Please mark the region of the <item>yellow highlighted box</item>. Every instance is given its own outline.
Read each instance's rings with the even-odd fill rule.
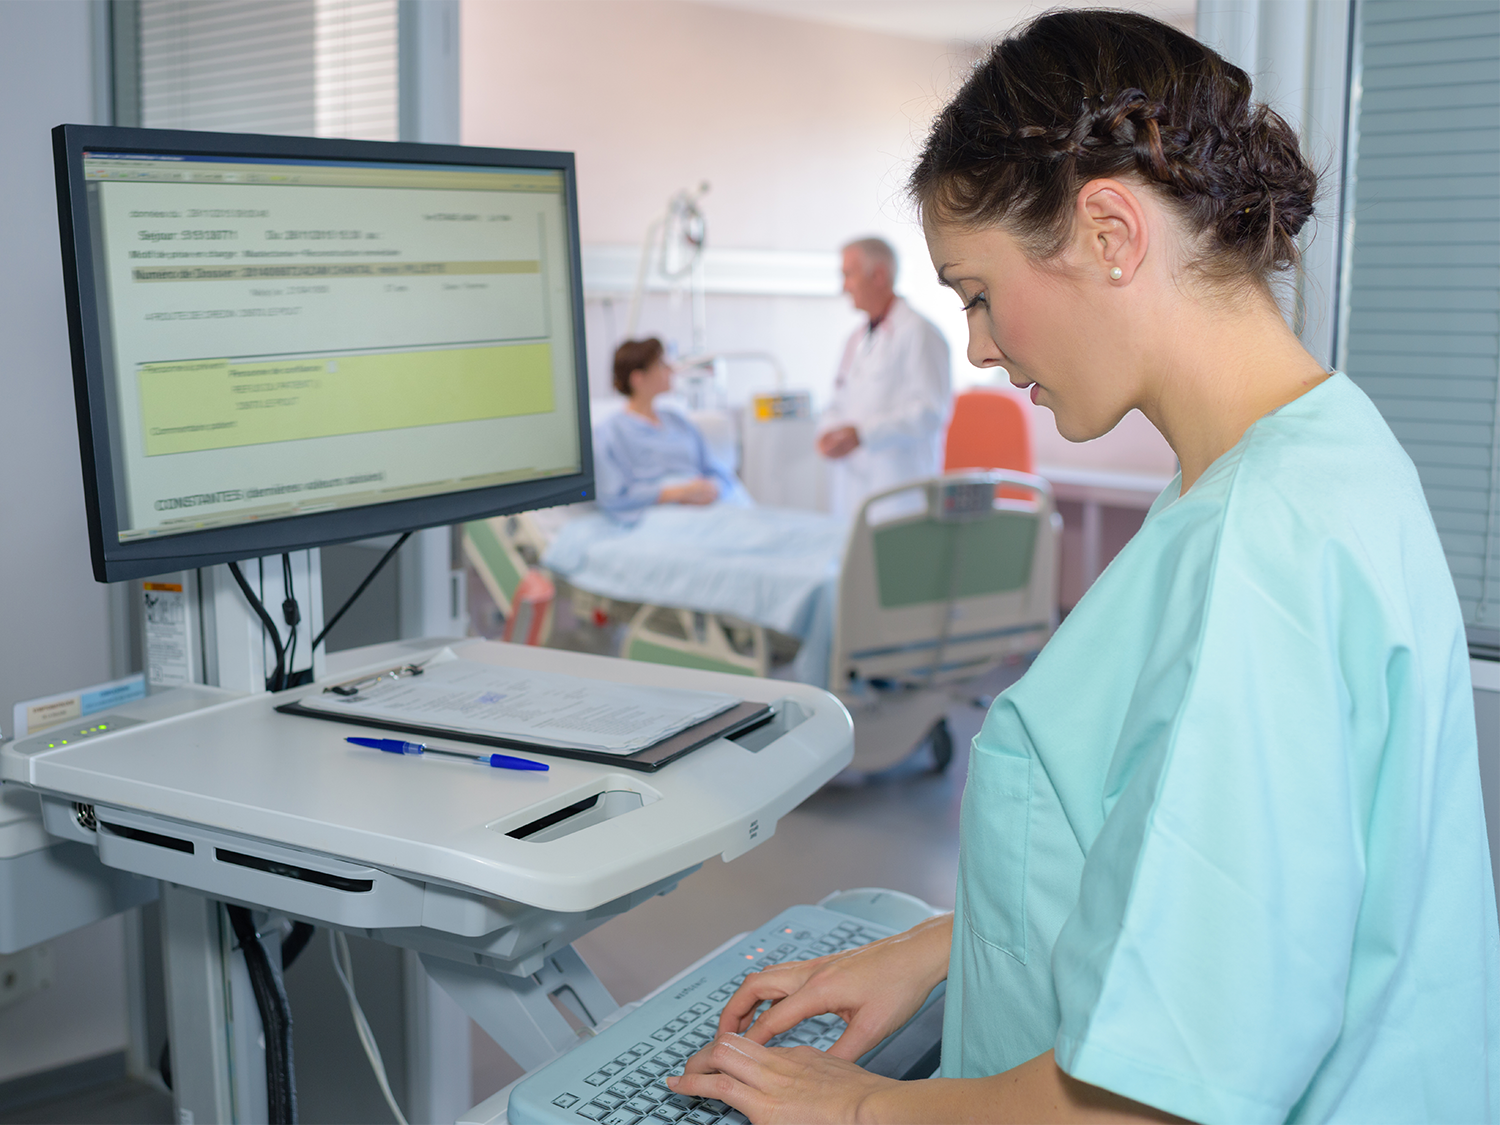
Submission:
[[[138,372],[146,455],[151,456],[552,412],[554,405],[550,344],[541,343],[313,359],[242,363],[224,359],[146,364]]]

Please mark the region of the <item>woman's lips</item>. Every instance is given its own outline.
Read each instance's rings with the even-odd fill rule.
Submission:
[[[1037,404],[1037,395],[1039,388],[1038,384],[1033,383],[1030,387],[1029,396],[1033,404]]]

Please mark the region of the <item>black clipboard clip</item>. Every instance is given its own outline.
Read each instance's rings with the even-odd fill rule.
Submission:
[[[420,675],[425,671],[425,660],[422,664],[410,663],[326,687],[322,691],[345,697],[352,697],[358,695],[360,691],[385,681]]]

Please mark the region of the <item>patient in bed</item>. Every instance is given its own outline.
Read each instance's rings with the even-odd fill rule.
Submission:
[[[599,423],[594,432],[596,485],[599,506],[620,523],[633,524],[654,504],[704,505],[722,502],[746,507],[752,503],[741,482],[727,466],[713,456],[696,426],[680,412],[654,405],[655,398],[670,390],[672,372],[659,339],[623,342],[614,355],[613,384],[627,400],[623,409]]]

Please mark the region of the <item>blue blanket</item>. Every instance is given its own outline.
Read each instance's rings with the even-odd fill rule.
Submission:
[[[565,524],[543,557],[542,564],[579,588],[607,597],[730,615],[803,640],[793,672],[798,679],[821,686],[825,683],[838,570],[847,533],[845,521],[818,513],[784,509],[661,505],[650,508],[634,527],[623,527],[598,511],[585,514]]]

